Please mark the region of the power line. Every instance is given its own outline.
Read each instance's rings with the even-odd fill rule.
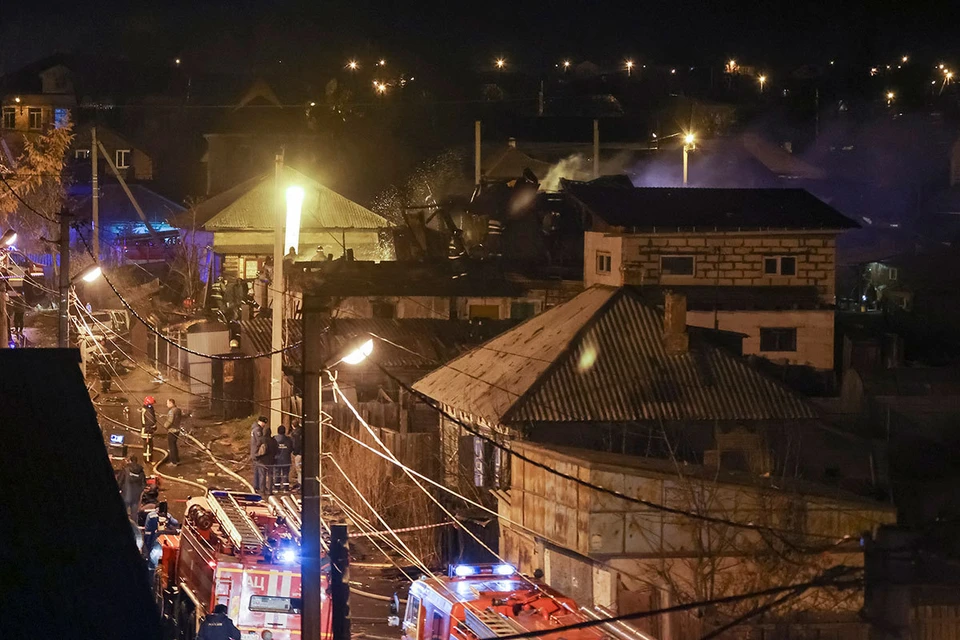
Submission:
[[[467,432],[531,465],[587,488],[610,495],[619,499],[660,511],[706,522],[713,524],[736,527],[760,532],[765,531],[786,535],[798,535],[797,530],[789,530],[752,523],[739,522],[689,511],[630,496],[618,491],[597,485],[572,475],[565,473],[513,450],[508,446],[499,442],[452,415],[440,406],[433,399],[402,381],[377,362],[377,367],[388,377],[410,393],[416,396],[441,415],[463,428]],[[831,547],[850,539],[849,535],[838,538],[824,534],[804,533],[803,536],[824,538],[835,541]]]
[[[269,351],[251,355],[223,355],[202,353],[179,344],[162,333],[139,314],[122,295],[116,287],[103,272],[101,276],[129,312],[150,331],[161,339],[179,349],[196,356],[217,360],[231,361],[248,360],[271,356],[280,353],[302,346],[303,341],[301,340],[280,348]],[[78,235],[85,246],[88,254],[97,260],[88,242],[79,229],[75,227]]]
[[[55,219],[55,218],[36,209],[24,200],[8,182],[2,171],[0,171],[0,179],[13,196],[28,210],[33,213],[54,224],[59,224],[59,220]]]
[[[839,577],[861,569],[837,565],[825,571],[810,581],[777,587],[741,594],[706,600],[691,602],[649,611],[630,613],[555,627],[544,630],[538,630],[502,636],[497,640],[523,640],[527,638],[535,638],[545,635],[600,626],[613,622],[648,618],[660,615],[705,607],[736,603],[747,600],[785,593],[802,592],[812,588],[831,586],[840,589],[862,585],[863,581],[858,579],[842,581]]]

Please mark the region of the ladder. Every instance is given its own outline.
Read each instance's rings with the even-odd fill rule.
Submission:
[[[258,528],[252,520],[240,506],[233,495],[228,492],[217,491],[209,493],[209,503],[222,528],[228,535],[235,548],[246,554],[260,554],[264,540]]]
[[[524,630],[513,624],[511,620],[494,611],[489,610],[477,611],[466,610],[467,623],[480,638],[486,639],[504,636],[512,635]],[[475,627],[471,623],[470,617],[475,617],[483,627],[489,630],[489,633],[483,633],[481,629]]]

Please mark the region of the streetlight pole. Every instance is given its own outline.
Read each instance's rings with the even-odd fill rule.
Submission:
[[[70,276],[70,222],[71,216],[65,207],[60,210],[60,226],[59,249],[60,261],[59,284],[59,303],[58,348],[68,348],[69,342],[68,306],[69,300]]]
[[[695,149],[695,136],[691,133],[687,133],[684,138],[683,153],[683,186],[687,186],[688,182],[688,157],[689,151]]]
[[[284,157],[282,151],[276,155],[275,171],[276,215],[273,261],[273,275],[270,285],[272,289],[272,323],[271,342],[270,393],[270,421],[275,427],[282,422],[282,362],[283,354],[279,351],[282,347],[283,322],[284,284],[283,272],[285,208],[285,204],[281,187]]]

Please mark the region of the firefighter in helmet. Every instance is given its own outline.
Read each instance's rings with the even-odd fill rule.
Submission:
[[[153,443],[153,438],[157,428],[157,421],[154,407],[156,399],[152,396],[146,396],[143,401],[143,405],[140,409],[141,419],[141,436],[143,444],[144,460],[147,462],[152,462]]]

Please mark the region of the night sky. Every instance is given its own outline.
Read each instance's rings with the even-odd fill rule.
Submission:
[[[41,3],[5,3],[0,21],[0,70],[7,71],[57,50],[102,53],[158,62],[179,56],[207,69],[238,69],[280,60],[335,67],[349,56],[384,56],[413,68],[426,64],[450,74],[467,65],[481,67],[498,54],[531,71],[552,66],[560,57],[609,64],[628,56],[665,64],[713,64],[733,56],[746,63],[775,67],[838,60],[838,64],[875,64],[906,52],[916,57],[951,57],[957,45],[950,32],[960,23],[960,2],[875,0],[867,2],[780,0],[761,2],[710,2],[687,0],[644,2],[504,2],[499,0],[477,3],[428,0],[412,3],[379,3],[357,0],[309,1],[179,0],[138,3],[93,0],[83,3],[54,0]]]

